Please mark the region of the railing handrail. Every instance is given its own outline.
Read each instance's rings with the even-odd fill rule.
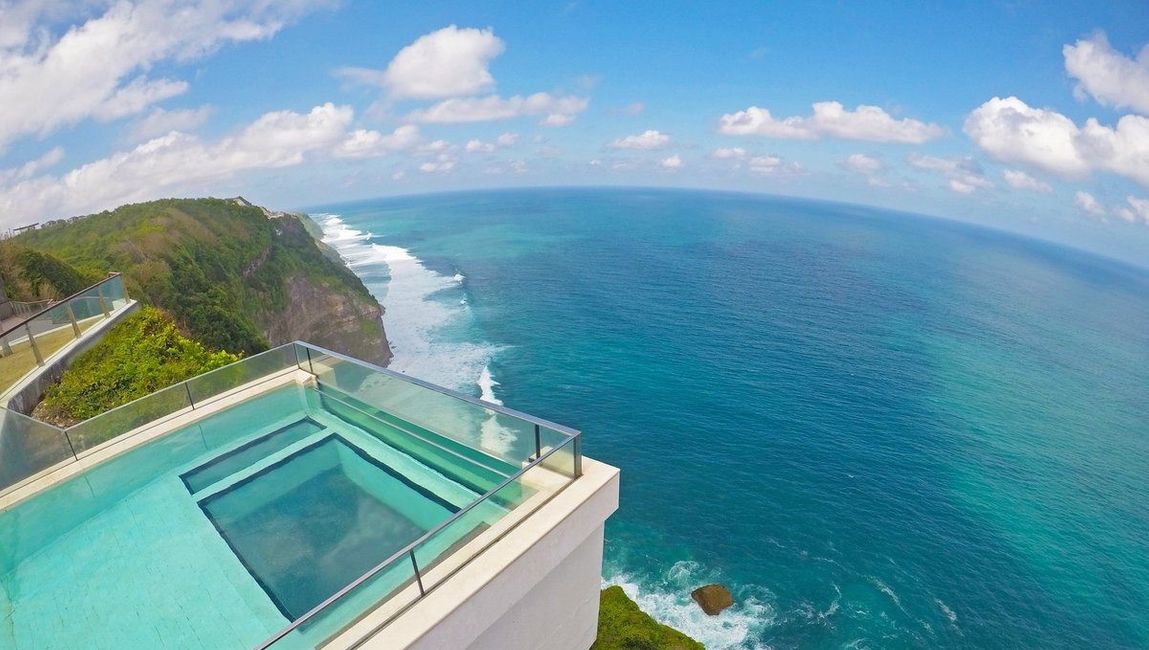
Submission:
[[[488,410],[500,413],[551,429],[568,437],[578,436],[580,432],[575,429],[540,418],[500,405],[496,404],[401,373],[350,356],[335,352],[314,344],[296,340],[289,345],[299,345],[342,360],[366,367],[371,370],[391,377],[403,380],[444,395],[465,401]]]
[[[356,588],[377,575],[403,556],[414,552],[417,547],[480,505],[487,502],[503,489],[524,476],[526,472],[537,466],[554,454],[568,445],[573,445],[580,434],[577,433],[532,461],[485,493],[421,536],[336,592],[258,646],[255,650],[264,650],[313,618]]]
[[[107,277],[100,281],[46,307],[28,316],[13,326],[0,333],[0,338],[7,336],[16,330],[39,317],[61,305],[80,297],[86,292],[99,287],[104,284],[109,282],[116,278],[121,277],[121,273],[117,272],[111,272]]]

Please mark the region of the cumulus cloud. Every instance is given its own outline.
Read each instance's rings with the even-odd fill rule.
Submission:
[[[683,166],[683,162],[681,158],[678,154],[674,154],[659,161],[659,165],[664,169],[669,170],[675,170],[680,168]]]
[[[402,125],[389,134],[384,134],[375,130],[357,129],[348,134],[346,138],[336,147],[331,151],[332,155],[338,158],[368,158],[377,157],[392,152],[408,150],[412,148],[420,142],[421,136],[418,127],[413,125]]]
[[[745,149],[738,147],[733,147],[729,148],[716,148],[711,155],[716,159],[732,159],[736,160],[744,158],[747,153]]]
[[[1128,222],[1133,223],[1139,219],[1144,223],[1149,224],[1149,199],[1143,199],[1131,196],[1126,196],[1127,205],[1116,209],[1115,212],[1119,217]]]
[[[971,194],[980,189],[988,189],[994,186],[992,182],[987,179],[977,162],[968,157],[960,158],[945,158],[916,154],[911,154],[906,160],[913,168],[940,174],[946,179],[946,186],[951,190],[960,194]]]
[[[7,23],[10,10],[19,19],[5,25],[0,41],[0,148],[23,135],[44,135],[89,119],[108,121],[137,114],[162,101],[186,92],[188,84],[183,80],[149,76],[159,65],[195,61],[227,44],[267,39],[311,7],[306,0],[278,3],[255,0],[142,0],[134,3],[116,2],[99,14],[55,37],[42,20],[61,19],[60,9],[28,12],[5,6],[0,23]]]
[[[847,157],[841,164],[844,168],[848,170],[864,176],[870,185],[881,187],[888,187],[889,183],[882,177],[885,167],[883,161],[875,157],[860,153],[856,153]]]
[[[880,159],[867,155],[858,153],[850,155],[844,162],[845,166],[851,170],[869,176],[882,172],[884,169],[884,164]]]
[[[190,109],[165,110],[161,108],[155,108],[144,117],[136,121],[130,129],[130,136],[133,141],[145,141],[172,131],[179,131],[186,132],[195,130],[205,122],[211,115],[214,109],[210,106],[203,106],[198,108]]]
[[[637,135],[632,135],[617,139],[610,143],[611,148],[622,149],[653,150],[665,147],[671,140],[670,136],[662,133],[656,130],[647,130],[642,133]]]
[[[541,124],[549,126],[562,126],[570,123],[577,115],[585,110],[589,103],[589,99],[572,96],[558,97],[542,92],[527,96],[516,96],[505,98],[497,96],[452,98],[408,114],[409,121],[424,123],[465,123],[502,120],[525,116],[542,116]]]
[[[418,135],[416,126],[406,126],[387,136],[373,131],[349,129],[354,117],[352,108],[326,103],[307,112],[279,111],[268,113],[230,135],[210,142],[190,134],[174,131],[108,157],[88,163],[58,176],[38,174],[59,160],[63,153],[50,153],[25,172],[7,176],[0,186],[0,212],[6,225],[38,219],[88,213],[114,207],[127,202],[141,201],[164,196],[201,194],[247,170],[283,168],[321,157],[365,157],[411,146]]]
[[[1007,169],[1003,171],[1003,177],[1010,186],[1016,189],[1023,189],[1041,193],[1048,193],[1052,192],[1052,188],[1048,183],[1041,181],[1022,171]]]
[[[493,142],[486,142],[479,139],[472,139],[466,142],[463,148],[467,153],[492,153],[500,149],[510,147],[517,143],[519,136],[517,133],[503,133],[496,138]]]
[[[339,69],[337,74],[348,80],[383,87],[390,97],[397,99],[436,99],[473,95],[490,89],[496,83],[489,70],[490,62],[505,50],[505,44],[490,29],[462,28],[452,25],[420,37],[399,51],[384,70],[350,67]]]
[[[1083,191],[1076,191],[1074,201],[1076,206],[1090,215],[1100,217],[1105,215],[1107,211],[1093,195]]]
[[[964,124],[964,131],[979,147],[1002,162],[1021,163],[1068,177],[1080,177],[1095,169],[1108,171],[1131,178],[1145,185],[1149,185],[1149,118],[1136,115],[1127,115],[1120,118],[1115,127],[1107,127],[1090,117],[1080,129],[1070,118],[1051,110],[1031,107],[1016,97],[1001,98],[994,97],[970,113]]]
[[[1110,45],[1104,33],[1098,33],[1091,37],[1063,47],[1066,72],[1078,82],[1074,92],[1081,99],[1087,94],[1102,104],[1123,108],[1130,108],[1143,114],[1149,114],[1149,44],[1145,45],[1135,59],[1129,58],[1114,50]]]
[[[729,135],[757,135],[774,138],[811,140],[823,137],[880,142],[913,143],[918,144],[941,136],[945,132],[940,126],[908,118],[897,120],[878,106],[860,105],[852,111],[835,101],[813,103],[813,114],[809,116],[792,116],[777,120],[768,109],[752,106],[745,110],[723,115],[720,119],[719,132]]]

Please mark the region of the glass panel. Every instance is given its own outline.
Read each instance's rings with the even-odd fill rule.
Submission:
[[[96,446],[123,434],[182,410],[191,406],[185,385],[177,384],[87,420],[67,429],[67,435],[77,455]]]
[[[0,489],[6,488],[62,461],[72,460],[73,456],[63,430],[38,421],[11,410],[0,408]]]
[[[393,420],[395,425],[419,435],[452,442],[454,447],[461,447],[478,462],[485,462],[501,470],[517,471],[534,453],[533,423],[485,408],[479,405],[389,374],[380,373],[368,367],[311,350],[311,364],[322,389],[333,389],[337,398],[350,399],[357,405],[369,408],[382,418]]]
[[[314,648],[319,647],[336,635],[355,624],[368,612],[374,611],[380,603],[385,603],[377,612],[379,616],[385,619],[401,611],[420,597],[420,593],[409,554],[402,554],[394,559],[378,572],[271,645],[275,650]],[[373,615],[372,620],[362,622],[367,629],[373,629],[376,625]]]
[[[192,400],[198,405],[218,395],[253,381],[269,377],[287,369],[294,369],[298,367],[294,349],[289,344],[263,352],[188,380],[188,385]]]
[[[547,454],[550,449],[556,450],[544,459],[542,465],[551,471],[559,473],[568,478],[575,478],[577,471],[574,440],[567,434],[545,427],[540,427],[540,438],[543,454]]]

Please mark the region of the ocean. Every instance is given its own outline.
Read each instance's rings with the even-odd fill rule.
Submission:
[[[581,429],[585,454],[622,468],[621,507],[608,523],[604,583],[620,583],[648,613],[715,648],[1149,647],[1149,272],[1074,250],[960,223],[852,205],[729,193],[634,189],[533,189],[408,197],[324,206],[311,211],[328,238],[386,308],[384,322],[395,352],[392,368]],[[717,617],[706,617],[689,598],[691,588],[718,581],[732,589],[737,605]]]

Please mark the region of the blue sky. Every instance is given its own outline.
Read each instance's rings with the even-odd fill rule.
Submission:
[[[1149,256],[1149,3],[1125,3],[768,3],[466,2],[406,3],[231,0],[145,0],[113,2],[0,2],[0,227],[80,214],[163,196],[237,195],[278,209],[396,194],[490,187],[564,185],[646,185],[717,188],[848,201],[962,219],[1075,245],[1145,265]]]

